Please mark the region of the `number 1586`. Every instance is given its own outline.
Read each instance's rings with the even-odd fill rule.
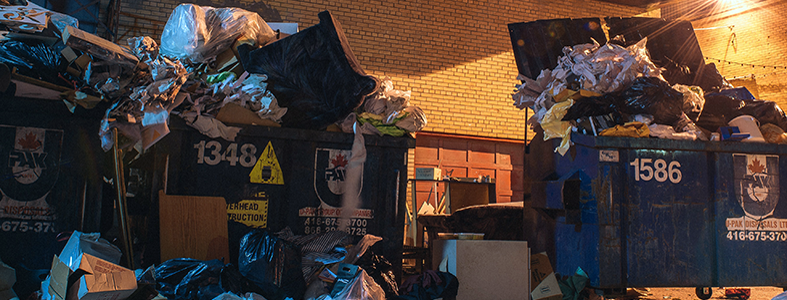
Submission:
[[[663,159],[658,159],[654,160],[650,158],[637,158],[628,165],[634,166],[634,175],[635,181],[649,181],[654,179],[658,182],[664,182],[668,180],[673,183],[679,183],[682,179],[682,174],[679,168],[681,167],[680,163],[676,161],[667,162]]]

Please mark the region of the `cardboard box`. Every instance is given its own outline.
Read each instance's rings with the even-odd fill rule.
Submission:
[[[531,281],[531,296],[533,300],[561,300],[563,296],[559,286],[558,282],[547,255],[545,251],[537,254],[532,255],[530,259]]]
[[[128,49],[95,35],[86,32],[68,25],[62,35],[62,39],[64,44],[74,49],[87,52],[105,61],[111,61],[117,64],[127,65],[133,68],[139,61],[137,57]]]
[[[72,272],[67,265],[60,260],[57,255],[55,255],[52,264],[49,277],[49,287],[48,291],[54,300],[63,300],[66,298],[68,285],[68,279]]]
[[[256,125],[272,127],[281,127],[281,125],[272,120],[260,118],[256,113],[246,108],[234,103],[226,103],[219,111],[216,119],[226,124],[241,124]]]
[[[49,292],[55,300],[121,300],[127,298],[138,288],[134,271],[120,266],[94,256],[83,253],[78,261],[74,262],[71,268],[55,255],[50,276]]]
[[[448,272],[455,275],[460,283],[457,300],[467,299],[506,300],[521,299],[528,300],[530,293],[530,251],[526,241],[476,240],[434,240],[433,245],[433,269]]]
[[[437,168],[416,168],[416,173],[415,178],[417,179],[434,180],[442,180],[441,169]]]

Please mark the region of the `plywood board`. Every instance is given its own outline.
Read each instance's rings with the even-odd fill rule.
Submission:
[[[174,258],[190,258],[202,260],[209,260],[223,258],[225,263],[229,262],[229,253],[226,202],[223,197],[186,196],[176,195],[165,195],[162,190],[159,194],[160,218],[160,250],[162,262]]]

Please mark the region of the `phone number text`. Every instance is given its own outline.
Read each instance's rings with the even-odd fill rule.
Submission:
[[[56,232],[55,229],[54,223],[48,222],[39,222],[17,221],[5,221],[0,224],[0,229],[5,232],[33,232],[37,233]]]
[[[763,231],[728,231],[726,236],[728,240],[739,241],[787,241],[787,232]]]

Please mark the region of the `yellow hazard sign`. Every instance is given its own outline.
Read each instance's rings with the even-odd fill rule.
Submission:
[[[270,141],[269,142],[253,168],[250,174],[249,173],[251,183],[273,184],[280,185],[284,185],[283,173],[280,165]]]
[[[250,227],[257,228],[267,228],[268,200],[243,200],[237,203],[227,204],[227,214],[228,220],[238,222]]]

